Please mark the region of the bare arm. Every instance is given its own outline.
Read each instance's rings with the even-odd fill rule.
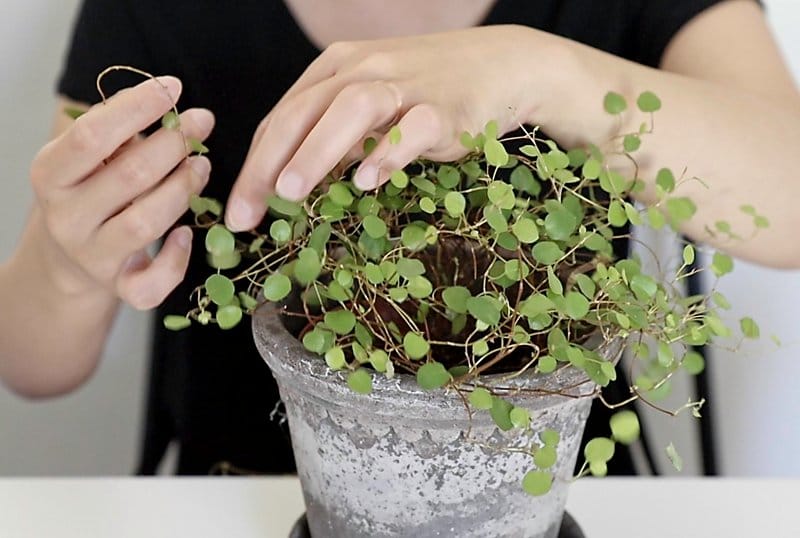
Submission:
[[[0,321],[0,380],[18,393],[31,397],[55,395],[75,389],[94,372],[121,299],[140,309],[154,308],[183,278],[189,258],[191,231],[186,227],[177,228],[168,235],[159,254],[151,261],[144,248],[165,233],[187,208],[190,194],[200,192],[208,178],[208,162],[204,157],[185,160],[186,148],[180,134],[163,129],[143,140],[137,134],[171,108],[172,100],[163,87],[151,80],[111,99],[107,105],[97,105],[75,122],[62,113],[67,100],[59,100],[52,139],[39,153],[31,166],[31,181],[37,196],[18,246],[11,258],[0,266],[0,294],[3,298]],[[213,125],[213,117],[208,111],[193,109],[182,113],[181,122],[185,135],[205,139]],[[175,99],[181,86],[174,81]]]

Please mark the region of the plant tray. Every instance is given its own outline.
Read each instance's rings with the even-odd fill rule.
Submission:
[[[575,520],[568,512],[565,511],[558,537],[559,538],[585,538],[584,534]],[[297,520],[291,531],[288,538],[311,538],[309,529],[305,513]]]

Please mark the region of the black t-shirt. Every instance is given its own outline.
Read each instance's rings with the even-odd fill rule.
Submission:
[[[183,109],[200,106],[214,110],[218,123],[208,142],[214,169],[205,194],[224,200],[242,163],[257,124],[320,51],[304,35],[281,0],[238,0],[230,3],[213,0],[85,0],[78,16],[69,53],[58,86],[59,94],[91,104],[100,100],[94,85],[97,74],[111,64],[126,64],[157,74],[171,74],[182,78],[184,89],[179,105]],[[179,474],[207,474],[223,462],[252,471],[276,473],[295,470],[286,426],[281,422],[277,388],[268,369],[255,350],[248,322],[226,333],[214,327],[195,327],[176,333],[165,331],[160,320],[164,314],[186,312],[190,290],[208,275],[201,238],[197,236],[187,277],[156,314],[144,439],[139,473],[153,473],[171,439],[180,442]],[[482,24],[522,24],[563,36],[646,65],[657,66],[670,39],[690,18],[721,0],[498,0]],[[607,435],[607,411],[595,405],[586,435]],[[109,93],[142,80],[124,73],[114,73],[103,82]],[[625,455],[614,460],[609,472],[632,473],[630,458]]]

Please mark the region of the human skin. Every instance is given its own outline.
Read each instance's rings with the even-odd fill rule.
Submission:
[[[265,196],[275,191],[288,198],[301,199],[343,158],[357,158],[364,136],[386,130],[398,111],[402,141],[393,146],[384,138],[360,167],[356,183],[370,188],[385,180],[389,172],[420,156],[448,161],[464,153],[457,140],[462,131],[477,132],[493,118],[505,132],[522,123],[539,125],[566,148],[591,142],[603,144],[617,133],[636,130],[643,118],[630,108],[619,123],[601,109],[602,98],[609,89],[624,94],[631,104],[643,89],[657,93],[665,106],[657,113],[656,128],[636,156],[648,185],[659,167],[686,168],[705,182],[685,182],[677,194],[693,198],[699,210],[683,231],[692,238],[714,244],[702,227],[721,219],[744,231],[750,226],[737,209],[743,202],[753,205],[772,222],[756,241],[716,245],[734,255],[776,267],[800,267],[800,245],[783,237],[800,224],[794,206],[800,187],[793,179],[794,157],[786,148],[800,147],[800,98],[758,7],[750,0],[730,0],[704,12],[684,27],[670,42],[657,71],[555,36],[520,26],[488,27],[415,37],[332,44],[309,68],[261,124],[230,198],[225,221],[234,230],[252,229],[265,214]],[[159,85],[151,81],[119,94],[74,122],[65,118],[61,99],[53,139],[36,156],[30,174],[37,198],[16,252],[0,266],[0,379],[22,395],[37,397],[66,393],[84,382],[96,367],[120,301],[144,310],[158,305],[183,278],[189,258],[190,229],[171,227],[187,206],[190,193],[200,192],[209,176],[206,158],[187,160],[182,138],[175,132],[160,132],[140,141],[138,132],[168,111],[181,90],[178,80],[165,76]],[[213,127],[213,114],[200,108],[183,112],[184,135],[204,139]],[[163,248],[151,261],[143,247],[166,234]],[[42,338],[29,338],[36,327],[46,327]],[[639,197],[645,203],[652,202],[652,188]]]

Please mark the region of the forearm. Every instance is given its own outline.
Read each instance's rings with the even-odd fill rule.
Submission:
[[[759,95],[719,84],[648,68],[566,40],[559,40],[569,51],[561,86],[531,120],[567,147],[592,142],[605,147],[611,138],[622,133],[637,132],[641,123],[649,120],[649,116],[638,111],[635,105],[637,95],[647,90],[657,93],[664,106],[655,115],[654,132],[643,137],[642,148],[633,154],[641,177],[650,188],[638,197],[644,203],[655,202],[653,186],[656,173],[662,167],[672,168],[677,178],[685,169],[687,178],[696,177],[702,179],[682,182],[675,195],[690,197],[698,207],[697,215],[681,229],[689,237],[721,248],[737,256],[777,267],[796,267],[800,265],[800,244],[785,241],[786,234],[800,226],[800,213],[794,207],[800,195],[800,183],[794,180],[795,159],[790,148],[800,147],[800,100],[797,95],[775,96]],[[711,237],[704,228],[726,220],[739,235],[747,238],[753,229],[752,219],[738,209],[745,204],[751,205],[770,220],[770,226],[751,241],[734,241]],[[603,111],[602,100],[607,91],[622,93],[630,105],[620,120]],[[609,164],[633,172],[626,159],[613,159]]]
[[[57,274],[59,261],[37,211],[34,211],[17,250],[11,259],[0,267],[0,295],[3,299],[0,313],[0,380],[18,393],[31,397],[40,397],[61,394],[76,388],[92,374],[98,362],[117,309],[118,302],[111,292],[101,289],[78,291],[66,289],[59,281]]]

